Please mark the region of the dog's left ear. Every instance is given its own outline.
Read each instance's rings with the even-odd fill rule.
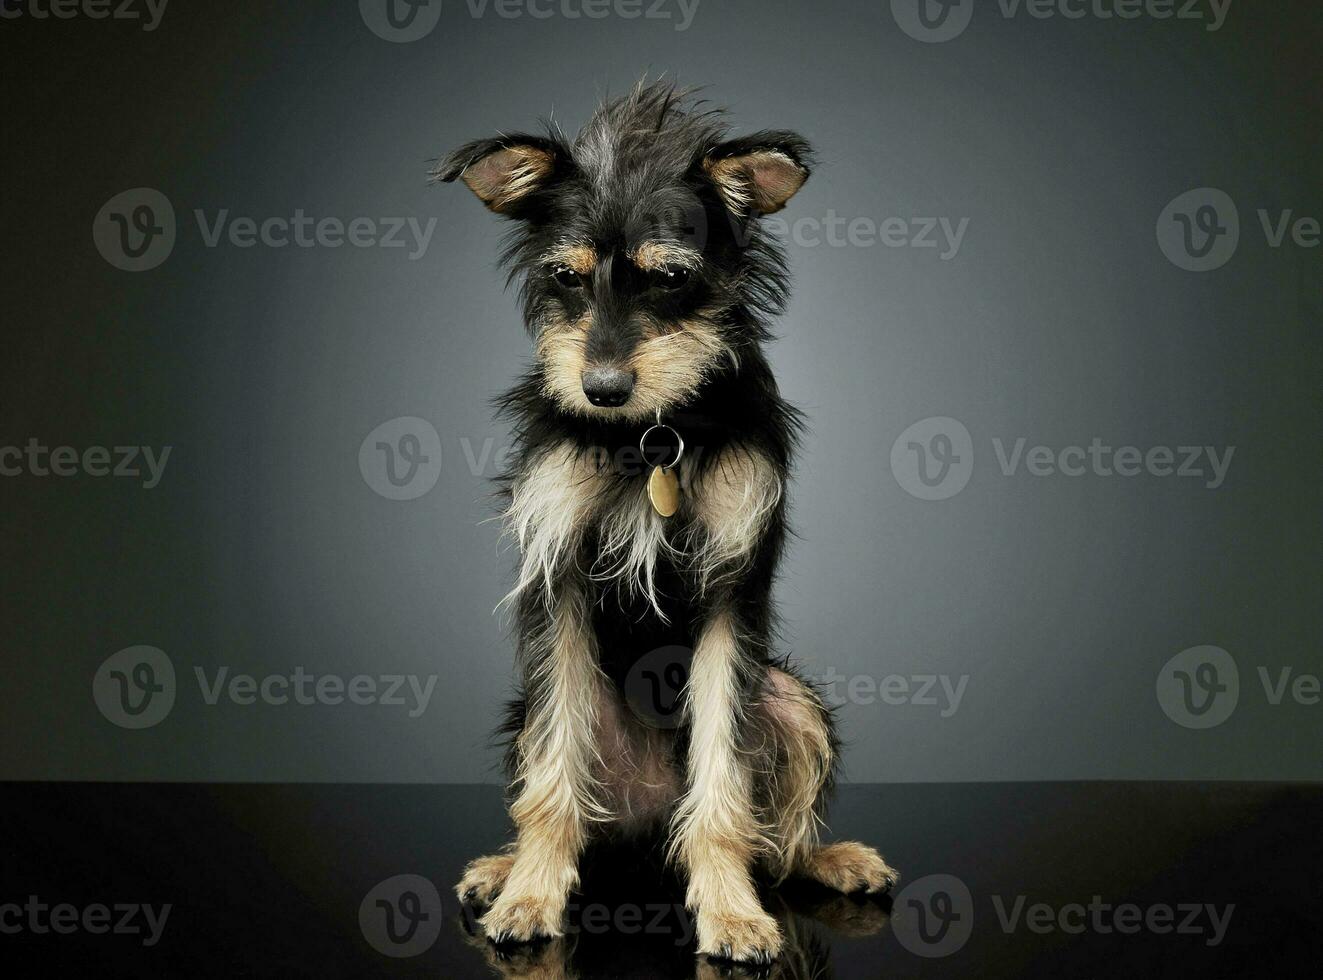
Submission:
[[[547,138],[520,134],[490,139],[476,140],[461,147],[440,162],[432,173],[433,180],[445,182],[461,179],[491,211],[514,216],[519,204],[536,191],[549,183],[565,159],[564,151],[557,143]]]
[[[772,214],[780,211],[805,182],[810,174],[811,148],[807,141],[795,133],[786,131],[763,131],[720,144],[706,154],[702,166],[728,208],[736,215],[754,214]]]

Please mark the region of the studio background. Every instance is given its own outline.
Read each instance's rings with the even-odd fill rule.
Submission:
[[[1319,779],[1320,709],[1307,684],[1274,703],[1261,680],[1322,673],[1318,552],[1320,251],[1304,226],[1274,247],[1259,220],[1322,218],[1318,11],[1313,3],[1232,3],[1219,30],[1202,21],[1003,17],[1001,5],[979,2],[961,35],[933,44],[909,36],[887,4],[699,0],[685,29],[678,4],[664,17],[505,16],[446,0],[431,32],[405,44],[379,37],[358,4],[170,4],[153,31],[120,20],[4,20],[4,354],[0,445],[172,447],[157,485],[127,477],[7,475],[0,480],[0,567],[5,705],[0,715],[0,775],[6,779],[441,782],[497,781],[489,734],[510,691],[512,651],[495,608],[508,587],[512,555],[500,549],[489,485],[511,440],[489,406],[531,356],[514,297],[496,263],[503,228],[461,187],[428,187],[429,160],[470,139],[555,118],[573,132],[603,96],[622,93],[646,71],[705,86],[739,130],[790,127],[813,141],[822,162],[785,213],[795,294],[771,355],[785,393],[811,421],[791,492],[796,531],[778,591],[788,651],[815,677],[837,677],[850,780]],[[287,675],[299,667],[315,675],[438,675],[425,711],[386,705],[206,704],[193,671]],[[1234,448],[1222,482],[1190,477],[1004,474],[996,446],[1088,447],[1095,436],[1108,446]],[[418,256],[406,225],[403,247],[208,245],[194,215],[288,219],[299,209],[314,218],[406,218],[434,230]],[[92,697],[99,670],[115,652],[143,644],[163,651],[177,675],[173,709],[147,729],[114,724]],[[150,271],[126,272],[103,257],[93,232],[105,204],[138,187],[170,200],[178,229],[170,255]],[[1217,188],[1238,208],[1239,245],[1221,268],[1192,272],[1164,253],[1157,230],[1170,203],[1196,188]],[[1202,730],[1174,721],[1157,690],[1165,663],[1199,645],[1223,648],[1239,668],[1233,713]],[[957,419],[971,437],[969,482],[947,499],[921,500],[892,465],[892,447],[914,422]],[[360,467],[360,446],[381,424],[417,417],[436,430],[435,486],[411,500],[388,499]],[[964,681],[957,707],[934,681],[931,706],[877,693],[891,675]]]

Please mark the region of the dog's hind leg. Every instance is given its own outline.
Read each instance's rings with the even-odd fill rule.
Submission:
[[[768,668],[751,707],[747,752],[756,760],[757,794],[761,815],[774,848],[764,861],[775,880],[783,879],[805,865],[818,846],[818,834],[827,797],[831,788],[836,760],[836,742],[829,713],[815,692],[788,669]]]
[[[759,754],[764,761],[759,773],[765,817],[775,849],[767,863],[776,880],[791,876],[810,879],[836,891],[879,893],[891,887],[900,877],[872,847],[851,841],[819,846],[818,833],[832,786],[837,746],[829,712],[814,690],[788,669],[770,668],[754,707],[754,718],[763,728]]]
[[[844,841],[815,848],[802,858],[792,870],[792,874],[818,882],[826,887],[845,894],[863,893],[879,894],[887,891],[899,881],[899,872],[889,866],[875,848],[858,842]]]
[[[596,756],[594,736],[606,679],[598,666],[587,605],[582,591],[572,584],[562,585],[551,613],[541,612],[541,598],[532,603],[524,624],[533,647],[523,652],[530,662],[526,683],[527,707],[523,726],[515,741],[516,776],[515,795],[510,812],[518,833],[504,886],[480,924],[493,942],[523,942],[563,935],[562,919],[567,897],[579,880],[578,862],[592,822],[610,817],[598,802],[593,767]]]

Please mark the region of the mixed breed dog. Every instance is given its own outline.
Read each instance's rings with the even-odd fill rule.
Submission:
[[[759,229],[759,217],[780,211],[810,175],[810,146],[794,132],[768,130],[732,139],[721,111],[668,84],[653,82],[602,105],[572,141],[552,125],[544,135],[511,134],[469,142],[437,165],[436,180],[462,180],[489,209],[515,222],[504,257],[520,289],[525,320],[537,351],[534,365],[499,402],[516,433],[517,447],[502,483],[508,527],[520,544],[521,564],[509,601],[514,613],[520,692],[507,717],[510,812],[518,836],[504,852],[469,863],[457,888],[461,900],[483,910],[482,929],[499,946],[559,937],[585,849],[595,841],[665,842],[665,854],[686,882],[685,903],[696,919],[698,953],[717,960],[766,965],[781,952],[784,935],[759,898],[758,884],[803,877],[840,893],[886,892],[899,876],[873,848],[855,842],[818,843],[838,752],[831,715],[812,686],[774,652],[773,580],[788,536],[785,487],[800,426],[800,414],[782,399],[765,354],[769,318],[783,310],[789,289],[782,247]],[[650,725],[626,704],[624,681],[639,657],[666,645],[691,650],[678,728]]]

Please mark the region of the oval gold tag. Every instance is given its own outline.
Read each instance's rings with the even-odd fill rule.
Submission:
[[[648,496],[655,511],[665,519],[673,516],[679,508],[679,488],[678,479],[674,471],[654,466],[648,481]]]

